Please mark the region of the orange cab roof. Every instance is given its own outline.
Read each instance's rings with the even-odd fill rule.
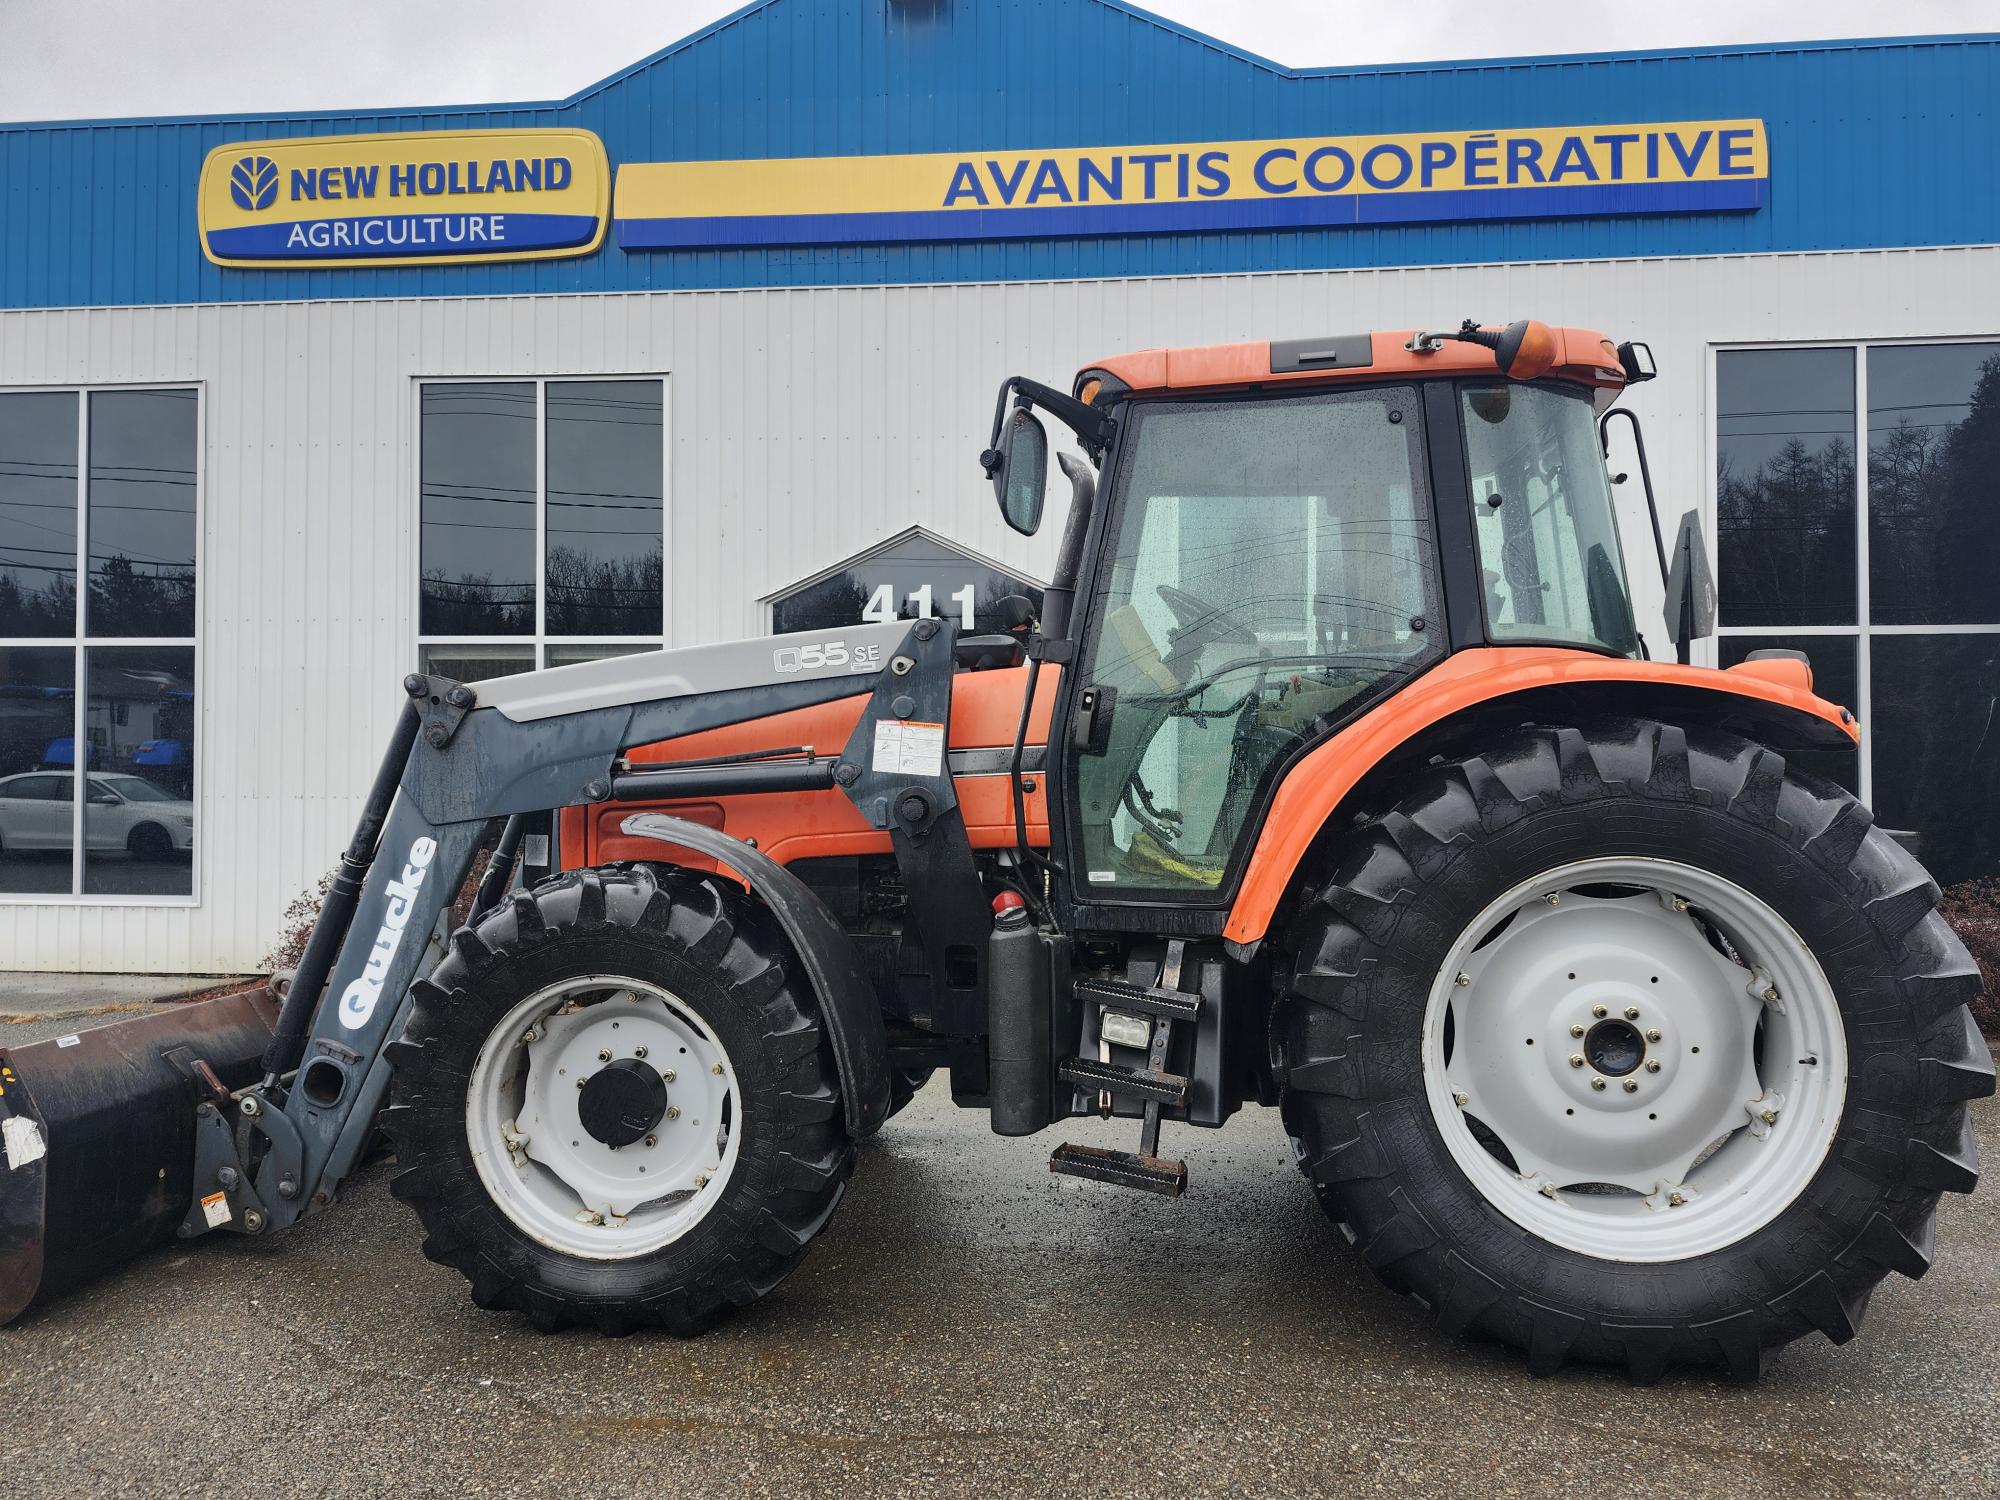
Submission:
[[[1496,373],[1495,352],[1479,345],[1448,340],[1431,353],[1414,353],[1406,347],[1413,333],[1408,330],[1312,339],[1249,342],[1143,350],[1095,362],[1078,375],[1081,384],[1094,372],[1108,373],[1136,393],[1241,389],[1279,382],[1369,380],[1399,377]],[[1622,387],[1626,379],[1614,344],[1600,332],[1583,328],[1552,327],[1558,354],[1549,375],[1607,389]]]

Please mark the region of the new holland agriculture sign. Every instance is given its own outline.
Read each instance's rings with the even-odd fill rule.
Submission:
[[[434,264],[586,255],[601,245],[609,209],[625,250],[1140,234],[1755,210],[1765,203],[1769,150],[1762,120],[1723,120],[914,155],[625,163],[613,184],[603,145],[589,130],[547,128],[340,136],[232,143],[209,152],[198,185],[199,223],[203,253],[223,266]]]
[[[208,153],[197,190],[201,246],[210,260],[225,266],[432,264],[573,256],[593,252],[603,239],[611,176],[603,146],[593,133],[568,127],[320,137],[235,143]]]
[[[1722,120],[1016,151],[627,164],[619,170],[614,208],[620,246],[629,249],[1101,235],[1349,226],[1490,219],[1739,211],[1763,206],[1769,156],[1762,120]]]

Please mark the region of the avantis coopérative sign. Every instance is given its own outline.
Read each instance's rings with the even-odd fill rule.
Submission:
[[[298,138],[232,143],[209,152],[198,186],[198,217],[203,252],[224,266],[429,264],[560,257],[591,253],[603,241],[611,175],[602,142],[590,131],[570,128],[528,128]]]
[[[1491,219],[1741,211],[1762,207],[1768,180],[1768,146],[1762,120],[1563,126],[1040,150],[626,164],[619,169],[613,212],[620,245],[627,249],[938,240],[1351,226]]]

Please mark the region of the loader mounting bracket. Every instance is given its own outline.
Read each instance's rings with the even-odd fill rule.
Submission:
[[[476,692],[468,685],[446,678],[413,673],[404,678],[404,689],[419,709],[422,720],[420,735],[424,743],[436,750],[446,749],[455,737],[466,716],[478,703]]]

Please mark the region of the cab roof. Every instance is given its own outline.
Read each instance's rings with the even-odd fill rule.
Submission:
[[[1098,361],[1078,372],[1076,392],[1091,401],[1098,393],[1083,394],[1094,377],[1111,376],[1113,393],[1120,385],[1132,394],[1244,390],[1291,382],[1329,383],[1498,373],[1493,350],[1480,345],[1449,340],[1427,354],[1410,350],[1413,330],[1282,340],[1272,340],[1143,350]],[[1557,353],[1549,378],[1566,379],[1614,393],[1627,382],[1623,366],[1613,341],[1594,329],[1552,327]]]

